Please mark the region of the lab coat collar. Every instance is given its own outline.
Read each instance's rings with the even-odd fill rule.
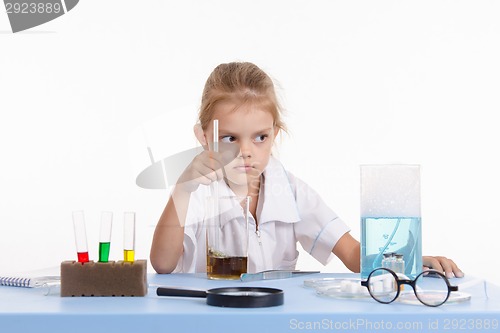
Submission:
[[[259,201],[262,201],[262,209],[260,215],[259,224],[274,221],[278,221],[288,223],[300,222],[300,216],[298,212],[295,195],[294,194],[286,171],[283,166],[278,160],[271,156],[268,164],[264,172],[260,190]]]
[[[271,157],[267,166],[263,173],[262,178],[258,205],[262,208],[257,210],[259,225],[267,222],[278,221],[288,223],[300,222],[300,216],[297,209],[296,200],[286,171],[281,163],[273,157]],[[243,210],[238,201],[234,193],[222,179],[219,183],[219,194],[220,220],[222,228],[227,223],[239,217],[243,217]]]

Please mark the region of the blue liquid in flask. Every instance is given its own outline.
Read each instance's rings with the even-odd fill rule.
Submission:
[[[393,252],[403,254],[403,258],[405,263],[405,274],[412,279],[422,272],[422,255],[421,232],[421,217],[361,217],[361,279],[367,279],[370,272],[377,268],[382,267],[383,254]]]

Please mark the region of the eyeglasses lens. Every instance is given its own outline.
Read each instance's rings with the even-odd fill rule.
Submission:
[[[417,296],[421,302],[427,305],[432,306],[437,306],[443,304],[447,299],[449,294],[447,281],[445,277],[439,274],[434,273],[429,275],[424,273],[417,277],[415,284],[415,291]]]
[[[377,269],[371,273],[368,283],[368,287],[371,295],[375,299],[380,302],[385,303],[389,303],[393,301],[397,296],[398,292],[398,286],[397,281],[394,277],[389,271],[382,269]]]

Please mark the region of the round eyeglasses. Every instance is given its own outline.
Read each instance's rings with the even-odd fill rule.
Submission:
[[[361,281],[361,285],[367,287],[372,298],[381,303],[388,304],[397,299],[406,284],[411,286],[417,299],[423,304],[428,306],[435,307],[442,305],[447,301],[452,291],[458,291],[458,286],[452,286],[446,276],[441,272],[434,270],[428,270],[421,273],[413,280],[408,279],[408,277],[402,274],[397,274],[392,270],[385,268],[378,268],[370,273],[366,281]]]

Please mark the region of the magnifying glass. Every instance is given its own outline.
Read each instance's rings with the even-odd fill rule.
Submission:
[[[160,287],[157,290],[157,296],[191,297],[206,298],[207,305],[223,307],[244,308],[250,308],[269,307],[283,305],[284,301],[284,293],[281,289],[262,287],[229,287],[217,288],[206,290],[196,290]]]

